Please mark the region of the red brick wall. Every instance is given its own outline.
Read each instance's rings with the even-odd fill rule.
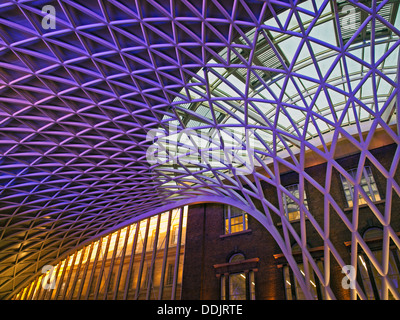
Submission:
[[[255,274],[256,290],[256,299],[285,299],[282,269],[277,266],[282,263],[282,259],[275,259],[273,254],[280,254],[281,250],[267,230],[255,219],[249,215],[249,232],[235,235],[223,236],[224,232],[223,205],[219,204],[198,204],[190,206],[188,217],[182,295],[182,299],[220,299],[220,282],[213,265],[227,262],[233,253],[240,252],[244,254],[246,259],[259,258],[258,270]],[[351,240],[351,233],[332,207],[330,211],[330,240],[346,263],[350,263],[350,250],[344,243]],[[305,186],[309,208],[319,225],[323,228],[324,196],[314,187],[306,181]],[[331,287],[337,299],[349,299],[349,290],[342,289],[341,282],[344,275],[332,254],[331,257]],[[389,171],[397,145],[393,144],[373,150],[370,153]],[[333,170],[330,194],[343,210],[347,205],[338,171]],[[360,207],[359,232],[363,232],[371,226],[381,226],[377,219],[368,207]],[[323,240],[311,223],[306,221],[307,241],[309,248],[323,247]],[[323,186],[325,185],[326,163],[306,168],[306,172]],[[366,164],[371,167],[382,199],[386,197],[386,179],[367,159]],[[391,224],[395,231],[400,231],[400,220],[398,210],[400,206],[400,198],[395,194],[393,199]],[[360,154],[355,154],[336,161],[347,170],[358,166]],[[277,189],[263,182],[264,196],[274,205],[278,207]],[[281,175],[281,184],[288,185],[298,182],[297,173],[289,173]],[[278,231],[283,235],[282,226],[278,225],[281,219],[273,213],[273,219]],[[300,222],[292,222],[294,229],[300,234]],[[376,205],[383,216],[385,202]],[[352,211],[348,209],[345,213],[350,222],[352,219]],[[315,255],[323,256],[323,251],[315,251]],[[399,171],[397,171],[395,180],[399,183]]]
[[[274,239],[257,220],[250,216],[248,222],[249,232],[224,236],[223,204],[200,204],[189,207],[187,227],[187,240],[186,244],[183,277],[182,299],[220,299],[220,280],[216,275],[214,265],[228,262],[231,255],[237,252],[243,253],[246,259],[259,258],[258,269],[255,273],[256,299],[284,299],[283,282],[281,271],[277,266],[273,254],[280,251]]]

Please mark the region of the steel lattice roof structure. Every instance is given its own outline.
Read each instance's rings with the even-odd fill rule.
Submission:
[[[274,237],[285,255],[307,297],[307,285],[291,255],[289,235],[295,239],[323,285],[329,298],[335,299],[329,285],[329,261],[334,258],[340,266],[346,264],[330,240],[330,210],[334,211],[352,233],[352,247],[362,246],[384,280],[385,295],[400,296],[388,276],[386,255],[391,240],[400,248],[400,240],[391,226],[391,195],[400,195],[400,187],[394,178],[400,158],[398,147],[389,171],[370,153],[369,147],[376,131],[384,131],[394,143],[399,144],[398,126],[400,21],[399,2],[392,0],[312,0],[302,1],[248,0],[204,1],[174,0],[90,0],[24,1],[2,1],[0,8],[0,297],[7,298],[37,273],[43,265],[61,258],[84,243],[134,221],[181,205],[202,201],[229,203],[245,210],[259,220]],[[284,216],[282,204],[277,208],[262,194],[261,180],[274,186],[280,199],[283,193],[292,196],[280,183],[279,169],[282,165],[298,173],[300,186],[307,182],[325,196],[323,224],[319,223],[300,199],[301,221],[308,219],[323,241],[325,253],[324,270],[319,270],[307,249],[305,228],[298,234]],[[336,170],[352,182],[356,194],[363,196],[384,230],[383,264],[377,261],[357,230],[358,206],[354,206],[350,220],[329,193],[332,170]],[[360,186],[363,164],[368,158],[387,180],[385,212],[379,211]],[[335,148],[344,138],[360,152],[360,169],[355,180],[335,161]],[[323,185],[304,172],[306,156],[311,152],[328,163]],[[234,166],[231,158],[217,157],[213,152],[227,151],[227,137],[231,137],[230,144],[252,151],[251,167],[239,156]],[[283,234],[279,233],[272,222],[273,215],[281,218]],[[42,8],[49,4],[55,11],[54,17]],[[358,285],[352,296],[365,297]],[[357,264],[357,250],[352,249],[352,263]]]

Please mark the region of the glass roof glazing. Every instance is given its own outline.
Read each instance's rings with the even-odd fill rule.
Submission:
[[[363,10],[344,1],[337,1],[337,7],[332,1],[310,0],[299,4],[297,11],[287,10],[270,18],[257,28],[253,28],[235,40],[232,45],[224,49],[215,56],[189,80],[173,103],[174,109],[179,121],[173,120],[174,125],[182,129],[188,128],[207,134],[215,139],[204,146],[209,149],[222,147],[222,143],[216,142],[223,131],[230,135],[238,126],[252,130],[252,145],[258,154],[257,161],[264,161],[270,154],[300,146],[302,142],[315,138],[312,143],[319,145],[324,144],[322,135],[333,131],[339,127],[344,128],[374,119],[377,115],[388,123],[393,119],[398,56],[399,52],[399,36],[386,26],[386,21],[399,27],[400,10],[398,1],[375,2],[382,20],[374,20]],[[170,152],[179,158],[179,149],[170,147]],[[193,150],[193,144],[181,141],[183,146]],[[159,170],[168,170],[168,161]],[[362,1],[367,6],[371,6],[371,1]],[[195,171],[199,170],[198,166],[189,166]]]

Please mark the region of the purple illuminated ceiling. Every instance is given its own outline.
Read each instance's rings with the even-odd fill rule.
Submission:
[[[311,0],[305,1],[195,1],[61,0],[56,1],[3,1],[0,6],[0,296],[7,297],[24,281],[40,271],[41,267],[100,234],[156,211],[161,212],[172,203],[177,205],[200,199],[210,199],[242,206],[259,220],[275,238],[289,262],[304,292],[308,286],[296,267],[290,251],[289,234],[296,240],[319,277],[328,297],[335,298],[329,287],[329,258],[322,271],[318,270],[307,249],[305,228],[298,235],[284,215],[282,204],[277,208],[262,194],[261,181],[272,184],[281,200],[283,193],[291,195],[280,183],[278,167],[282,165],[298,173],[300,186],[307,182],[324,195],[324,224],[320,225],[306,206],[301,205],[301,219],[307,217],[324,243],[325,252],[341,265],[345,264],[329,238],[329,206],[352,232],[354,245],[366,245],[357,230],[357,218],[349,219],[328,192],[333,168],[352,181],[358,194],[369,199],[360,185],[361,171],[356,182],[334,159],[337,142],[345,138],[360,151],[359,168],[367,159],[387,178],[385,212],[379,212],[372,200],[366,202],[382,225],[385,239],[390,239],[400,248],[400,241],[390,224],[391,193],[400,195],[400,188],[394,178],[400,156],[400,148],[396,152],[390,170],[385,169],[367,149],[375,132],[382,129],[398,145],[397,118],[400,18],[398,1]],[[239,168],[226,161],[210,165],[201,160],[189,164],[173,147],[174,162],[149,163],[146,153],[155,140],[149,139],[149,132],[157,132],[163,137],[176,133],[189,129],[212,136],[206,149],[223,148],[219,134],[239,128],[252,131],[251,142],[241,139],[237,145],[252,147],[255,168],[250,175],[238,174]],[[321,185],[304,172],[305,151],[313,151],[328,163],[325,184]],[[375,266],[381,273],[386,287],[397,299],[400,295],[389,278],[384,264],[374,261]],[[273,215],[281,218],[284,235],[280,234],[272,223]],[[178,147],[197,151],[190,142],[184,141]],[[46,5],[52,6],[55,20],[42,8]],[[353,217],[358,217],[358,206],[354,206]],[[383,253],[387,251],[389,241],[384,241]],[[352,250],[352,260],[357,260],[357,252]],[[254,207],[257,201],[261,203],[262,209]],[[363,292],[357,287],[358,295],[363,298]]]

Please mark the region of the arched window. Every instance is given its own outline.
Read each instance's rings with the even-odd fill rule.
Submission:
[[[246,288],[247,284],[246,273],[244,272],[236,272],[238,273],[233,273],[229,275],[229,299],[232,300],[246,300]],[[244,255],[240,253],[239,253],[232,255],[229,261],[231,263],[237,263],[241,261],[244,261],[245,259]]]
[[[243,254],[241,253],[235,253],[237,254],[233,254],[230,258],[229,261],[230,263],[234,262],[238,262],[244,260],[245,260],[245,258]]]

